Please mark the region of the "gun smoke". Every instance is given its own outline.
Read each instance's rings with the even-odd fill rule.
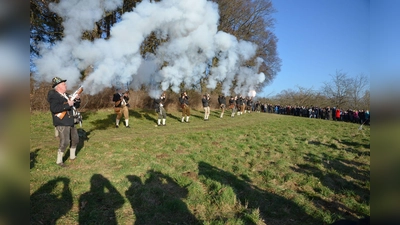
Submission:
[[[200,80],[207,80],[207,88],[214,89],[218,82],[222,82],[222,92],[226,95],[230,94],[230,89],[234,80],[237,84],[234,93],[245,95],[265,80],[265,75],[257,72],[263,60],[257,57],[254,67],[245,66],[244,62],[254,57],[257,49],[256,45],[250,42],[238,39],[232,35],[218,30],[219,13],[217,4],[206,0],[165,0],[158,2],[142,1],[130,12],[125,12],[120,19],[111,29],[110,39],[96,39],[95,41],[81,40],[83,32],[93,30],[96,22],[104,16],[104,12],[115,10],[122,6],[123,0],[62,0],[57,4],[51,4],[49,8],[63,18],[64,38],[50,47],[44,43],[41,49],[41,57],[34,61],[37,68],[36,80],[48,81],[55,76],[66,78],[71,86],[80,84],[81,71],[93,66],[92,72],[84,80],[82,84],[87,94],[96,94],[104,88],[116,86],[126,89],[126,85],[135,90],[144,85],[150,88],[149,94],[153,97],[170,88],[177,93],[181,92],[180,85],[183,80],[187,88],[198,84]],[[140,53],[140,47],[143,42],[152,32],[156,32],[157,37],[166,40],[158,46],[154,54],[148,53],[143,57]],[[212,61],[214,57],[218,58],[218,64],[212,68]]]

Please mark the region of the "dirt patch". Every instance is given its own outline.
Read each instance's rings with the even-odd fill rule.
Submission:
[[[156,158],[167,158],[170,156],[168,154],[164,153],[157,155]]]

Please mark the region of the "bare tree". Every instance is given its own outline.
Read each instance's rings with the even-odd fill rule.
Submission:
[[[351,80],[349,88],[349,106],[354,109],[357,109],[361,107],[362,103],[362,98],[364,97],[367,86],[368,88],[369,81],[367,76],[363,74],[360,74]]]
[[[281,64],[281,60],[278,55],[277,48],[277,44],[278,40],[274,33],[271,31],[274,26],[275,21],[271,14],[275,12],[271,0],[254,0],[250,1],[246,0],[212,0],[217,3],[218,3],[220,12],[219,30],[229,33],[240,39],[255,43],[258,47],[255,57],[261,57],[264,61],[260,67],[260,72],[262,72],[266,75],[266,79],[263,84],[257,89],[260,89],[272,81],[280,70]],[[249,67],[254,64],[254,59],[252,59],[247,62]]]
[[[370,90],[366,90],[361,100],[362,104],[361,102],[361,108],[365,110],[370,109]]]
[[[349,101],[349,98],[352,85],[352,81],[349,77],[348,79],[347,73],[345,73],[337,69],[336,74],[332,75],[328,75],[333,79],[329,82],[325,82],[323,87],[322,88],[322,93],[329,99],[330,99],[333,106],[337,106],[337,107],[341,108],[346,105]]]

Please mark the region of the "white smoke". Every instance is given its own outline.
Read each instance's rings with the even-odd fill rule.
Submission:
[[[215,88],[218,82],[222,83],[223,93],[229,95],[233,80],[237,81],[238,86],[233,90],[238,94],[244,94],[256,88],[265,78],[264,74],[258,74],[258,66],[263,60],[259,59],[256,67],[242,67],[243,62],[253,57],[257,48],[255,44],[241,40],[237,40],[234,36],[217,30],[219,17],[217,4],[206,0],[164,0],[160,2],[154,2],[144,1],[138,4],[132,12],[127,12],[122,15],[121,20],[112,27],[110,39],[98,39],[92,42],[81,40],[82,32],[94,29],[94,24],[104,16],[104,12],[114,10],[122,5],[122,0],[61,0],[59,4],[52,4],[50,9],[63,18],[64,34],[63,40],[50,47],[44,48],[41,52],[42,57],[34,61],[38,71],[38,79],[48,81],[53,77],[58,76],[67,80],[72,87],[80,82],[81,71],[85,70],[88,66],[93,66],[93,72],[87,76],[83,82],[85,93],[96,94],[106,87],[129,84],[130,88],[137,89],[144,85],[149,87],[152,98],[169,88],[178,93],[180,89],[181,82],[185,82],[187,87],[198,84],[201,79],[208,77],[207,88]],[[143,42],[154,31],[159,38],[169,39],[157,47],[156,54],[147,54],[144,58],[140,53],[140,47]],[[210,69],[211,63],[214,57],[218,57],[218,65]]]

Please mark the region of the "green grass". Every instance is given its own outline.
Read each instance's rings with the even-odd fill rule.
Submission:
[[[219,224],[328,224],[340,218],[354,219],[370,214],[369,200],[370,190],[370,126],[363,126],[363,130],[358,130],[359,125],[355,124],[264,113],[254,113],[220,119],[217,111],[212,111],[209,121],[203,121],[203,111],[193,110],[189,125],[180,123],[180,112],[168,112],[167,127],[155,127],[157,117],[153,112],[130,110],[130,128],[114,128],[115,115],[111,109],[83,113],[84,120],[82,129],[87,133],[81,140],[75,162],[68,160],[69,151],[64,158],[68,168],[58,167],[55,163],[58,144],[49,112],[36,112],[31,115],[30,148],[30,180],[31,224]]]

